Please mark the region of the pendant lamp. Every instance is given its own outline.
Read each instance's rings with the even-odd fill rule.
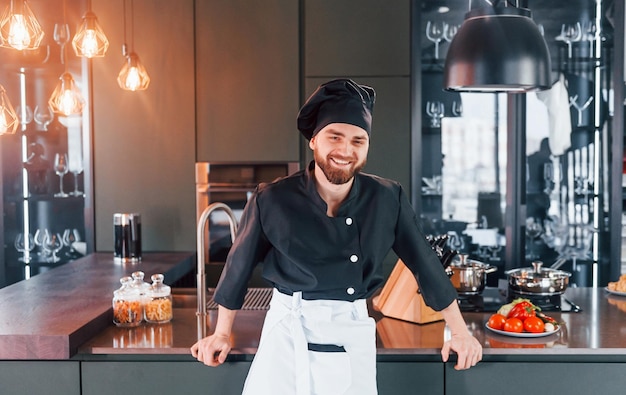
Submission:
[[[126,56],[126,62],[123,66],[118,76],[117,80],[120,87],[125,90],[134,91],[147,89],[150,82],[149,76],[146,70],[136,53],[132,52]]]
[[[88,2],[88,10],[82,18],[82,22],[75,35],[72,41],[72,45],[77,56],[89,58],[104,56],[109,46],[108,40],[103,30],[98,22],[96,15],[91,10],[91,1]]]
[[[85,103],[84,99],[71,74],[67,70],[67,62],[64,62],[65,66],[65,72],[60,76],[59,81],[48,102],[51,109],[56,113],[67,116],[81,114]],[[63,3],[64,24],[65,22],[65,0]],[[66,52],[66,47],[64,46],[62,51]],[[63,57],[65,58],[65,52]]]
[[[66,116],[78,114],[82,112],[85,103],[81,93],[76,84],[71,74],[66,71],[59,77],[59,82],[49,100],[49,104],[53,111]]]
[[[471,10],[465,15],[465,20],[451,42],[444,66],[444,89],[451,91],[482,92],[498,92],[519,93],[549,89],[551,85],[551,61],[547,45],[538,27],[531,18],[530,9],[518,7],[519,2],[514,6],[508,1],[490,1],[491,5]]]
[[[16,131],[19,123],[17,115],[6,94],[5,88],[0,84],[0,135],[7,134],[14,134]]]
[[[150,82],[150,78],[145,68],[141,62],[138,56],[133,50],[131,45],[131,52],[128,51],[126,43],[126,1],[124,1],[124,43],[122,47],[122,53],[125,58],[125,62],[117,78],[118,84],[123,90],[133,91],[144,90],[148,88]],[[131,1],[131,43],[134,47],[134,17],[133,2]]]
[[[96,16],[93,12],[89,11],[83,16],[83,21],[72,41],[72,45],[77,56],[89,58],[98,57],[103,57],[108,49],[109,43],[107,38],[99,24]]]
[[[0,19],[0,46],[20,50],[32,50],[37,49],[40,45],[44,36],[44,33],[37,19],[25,0],[12,0]]]

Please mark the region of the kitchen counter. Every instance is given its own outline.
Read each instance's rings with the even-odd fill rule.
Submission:
[[[3,395],[28,393],[100,395],[109,393],[112,379],[127,392],[148,393],[200,393],[220,395],[239,394],[257,347],[265,311],[245,310],[238,313],[233,330],[233,349],[225,364],[217,368],[210,368],[196,361],[188,351],[201,332],[196,314],[195,289],[175,289],[176,297],[173,321],[166,324],[144,324],[135,328],[117,328],[112,322],[110,298],[120,276],[127,273],[127,269],[111,265],[107,256],[93,256],[81,262],[92,269],[85,272],[78,262],[56,273],[72,281],[58,282],[44,304],[57,306],[58,310],[37,320],[30,311],[44,295],[27,292],[36,287],[26,284],[0,292],[1,330],[7,335],[6,305],[12,306],[10,320],[17,320],[22,331],[32,328],[35,332],[21,332],[22,337],[35,343],[29,347],[24,344],[11,345],[7,339],[1,339],[0,374],[0,391]],[[449,363],[442,363],[440,353],[446,331],[443,321],[420,325],[382,316],[376,311],[371,311],[377,322],[377,378],[379,395],[398,395],[419,393],[476,395],[487,393],[528,394],[528,380],[520,380],[520,373],[545,393],[621,393],[626,384],[626,297],[609,295],[604,289],[584,288],[569,288],[566,293],[567,297],[582,308],[582,312],[566,312],[549,314],[563,323],[560,332],[541,338],[525,339],[491,333],[484,325],[491,313],[463,313],[469,328],[485,348],[483,361],[468,371],[454,371],[454,356]],[[55,360],[36,343],[39,336],[64,339]],[[178,273],[193,268],[191,255],[172,255],[170,269]],[[141,268],[148,273],[153,264],[168,275],[167,264],[145,260]],[[209,331],[214,328],[217,311],[211,310],[205,321]],[[101,273],[90,280],[99,263],[115,273]],[[15,342],[22,341],[14,329],[7,337]],[[37,283],[40,287],[50,281],[43,273]],[[20,297],[25,313],[23,319],[18,316]],[[90,288],[99,282],[105,283],[99,291]],[[8,351],[20,358],[6,357]]]
[[[626,361],[626,297],[611,295],[602,289],[592,288],[571,288],[566,291],[567,298],[581,307],[581,312],[547,313],[563,324],[557,333],[540,338],[521,338],[496,334],[484,327],[491,313],[463,313],[470,330],[483,346],[485,360],[498,360],[516,358],[520,360],[539,359],[545,362],[545,357],[590,357],[613,360]],[[99,355],[130,355],[155,354],[189,356],[189,348],[198,338],[198,324],[194,304],[185,308],[175,307],[173,321],[164,325],[144,325],[137,328],[118,328],[111,324],[79,349],[82,358]],[[393,360],[398,358],[427,359],[438,358],[445,334],[445,326],[442,321],[421,325],[381,316],[378,312],[369,309],[377,321],[377,344],[379,360]],[[238,313],[233,330],[233,348],[230,355],[233,360],[251,360],[257,347],[265,312],[244,310]],[[213,328],[217,312],[211,309],[207,318],[209,333]],[[188,290],[189,295],[196,290]]]
[[[68,359],[74,355],[81,344],[112,325],[112,308],[111,301],[114,291],[120,287],[119,279],[139,269],[145,273],[145,280],[150,281],[151,274],[160,273],[164,274],[166,283],[173,282],[195,269],[195,253],[188,252],[160,253],[144,253],[140,263],[122,263],[114,262],[113,253],[106,253],[95,253],[63,265],[49,271],[0,289],[0,360],[9,359],[35,359],[39,360],[60,359]]]

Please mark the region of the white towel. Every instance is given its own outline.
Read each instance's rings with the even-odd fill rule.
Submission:
[[[549,145],[552,155],[558,156],[564,154],[567,149],[571,146],[571,136],[572,128],[570,114],[569,98],[564,75],[560,74],[559,79],[549,90],[537,92],[537,97],[547,106],[550,129],[549,127]]]

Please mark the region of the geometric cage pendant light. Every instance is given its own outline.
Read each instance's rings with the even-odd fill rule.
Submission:
[[[141,62],[138,55],[133,50],[132,46],[134,46],[134,14],[133,1],[131,0],[131,49],[129,53],[126,42],[126,0],[124,0],[124,43],[122,47],[122,53],[125,58],[125,62],[118,75],[117,81],[120,88],[129,91],[137,91],[147,89],[150,83],[150,78],[144,66]]]
[[[444,89],[451,91],[478,92],[498,92],[519,93],[549,89],[552,85],[551,78],[551,62],[548,47],[538,27],[532,19],[530,9],[519,7],[519,1],[513,6],[509,1],[491,0],[491,5],[471,10],[465,15],[465,19],[451,42],[444,65]]]
[[[98,22],[96,15],[91,10],[91,1],[89,0],[88,3],[88,9],[82,19],[82,22],[77,31],[72,41],[72,45],[77,56],[89,58],[104,56],[109,46],[108,40],[103,30]]]
[[[11,0],[7,7],[0,18],[0,46],[20,50],[32,50],[37,49],[40,45],[44,36],[44,33],[37,19],[25,0]]]
[[[71,74],[66,71],[60,76],[59,81],[49,100],[49,104],[53,111],[66,116],[73,115],[77,115],[81,114],[85,104],[83,97],[74,80]]]

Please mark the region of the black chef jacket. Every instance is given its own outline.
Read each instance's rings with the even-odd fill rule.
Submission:
[[[369,174],[357,173],[350,191],[335,217],[327,217],[327,206],[316,190],[312,162],[308,169],[270,183],[259,185],[245,207],[236,239],[227,258],[226,264],[214,294],[215,302],[229,309],[238,309],[242,306],[248,282],[256,264],[263,263],[263,277],[281,291],[287,293],[301,291],[304,299],[324,299],[352,301],[369,297],[383,284],[382,262],[391,248],[415,275],[426,303],[435,310],[442,310],[458,296],[440,262],[418,225],[418,219],[399,183]]]

